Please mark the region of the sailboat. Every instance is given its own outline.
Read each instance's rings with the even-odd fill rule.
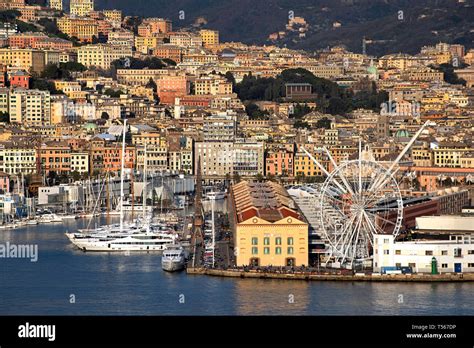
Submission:
[[[174,232],[166,229],[161,225],[156,226],[152,226],[146,214],[146,208],[143,209],[143,214],[142,221],[125,225],[124,220],[124,211],[123,207],[124,201],[125,139],[126,135],[126,118],[124,124],[122,144],[121,181],[120,194],[120,225],[104,226],[91,230],[83,231],[79,231],[82,233],[65,233],[72,243],[82,250],[87,251],[160,251],[166,250],[166,246],[175,244],[178,237]],[[146,206],[146,185],[144,185],[143,192],[143,206]],[[144,181],[146,181],[146,165],[147,160],[145,154],[145,160]]]

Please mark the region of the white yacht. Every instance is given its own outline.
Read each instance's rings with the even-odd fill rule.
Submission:
[[[63,222],[63,219],[59,216],[53,213],[46,213],[48,214],[44,214],[39,217],[39,222],[44,223],[50,223]]]
[[[176,243],[177,235],[161,233],[148,232],[146,233],[126,233],[108,234],[101,237],[91,236],[87,236],[81,237],[68,235],[72,243],[82,250],[85,251],[106,252],[135,251],[164,251],[168,245],[172,245]]]
[[[168,247],[163,253],[162,260],[162,270],[170,272],[179,271],[184,269],[186,260],[186,253],[182,246],[177,246],[173,245]]]
[[[221,200],[225,198],[225,192],[211,191],[206,194],[206,198],[210,200]]]

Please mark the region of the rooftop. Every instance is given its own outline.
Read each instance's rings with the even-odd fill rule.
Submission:
[[[282,186],[273,182],[252,182],[242,181],[232,187],[232,200],[233,198],[238,222],[243,222],[254,217],[258,217],[269,222],[276,222],[288,216],[303,220],[303,218],[296,209],[294,202]]]

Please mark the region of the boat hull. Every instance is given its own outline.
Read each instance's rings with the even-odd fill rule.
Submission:
[[[170,272],[174,272],[183,270],[185,268],[185,264],[184,261],[178,261],[162,260],[162,269],[165,271]]]

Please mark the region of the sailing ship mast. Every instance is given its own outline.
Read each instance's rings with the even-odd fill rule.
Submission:
[[[124,178],[125,156],[125,147],[126,127],[127,119],[124,119],[123,128],[122,150],[121,172],[120,203],[120,232],[123,232],[124,218],[123,202],[124,198]]]
[[[146,211],[147,201],[146,203],[147,197],[146,193],[147,179],[147,145],[145,142],[144,157],[144,163],[143,182],[143,186],[142,190],[143,200],[142,204],[143,214],[143,221],[146,221]]]

